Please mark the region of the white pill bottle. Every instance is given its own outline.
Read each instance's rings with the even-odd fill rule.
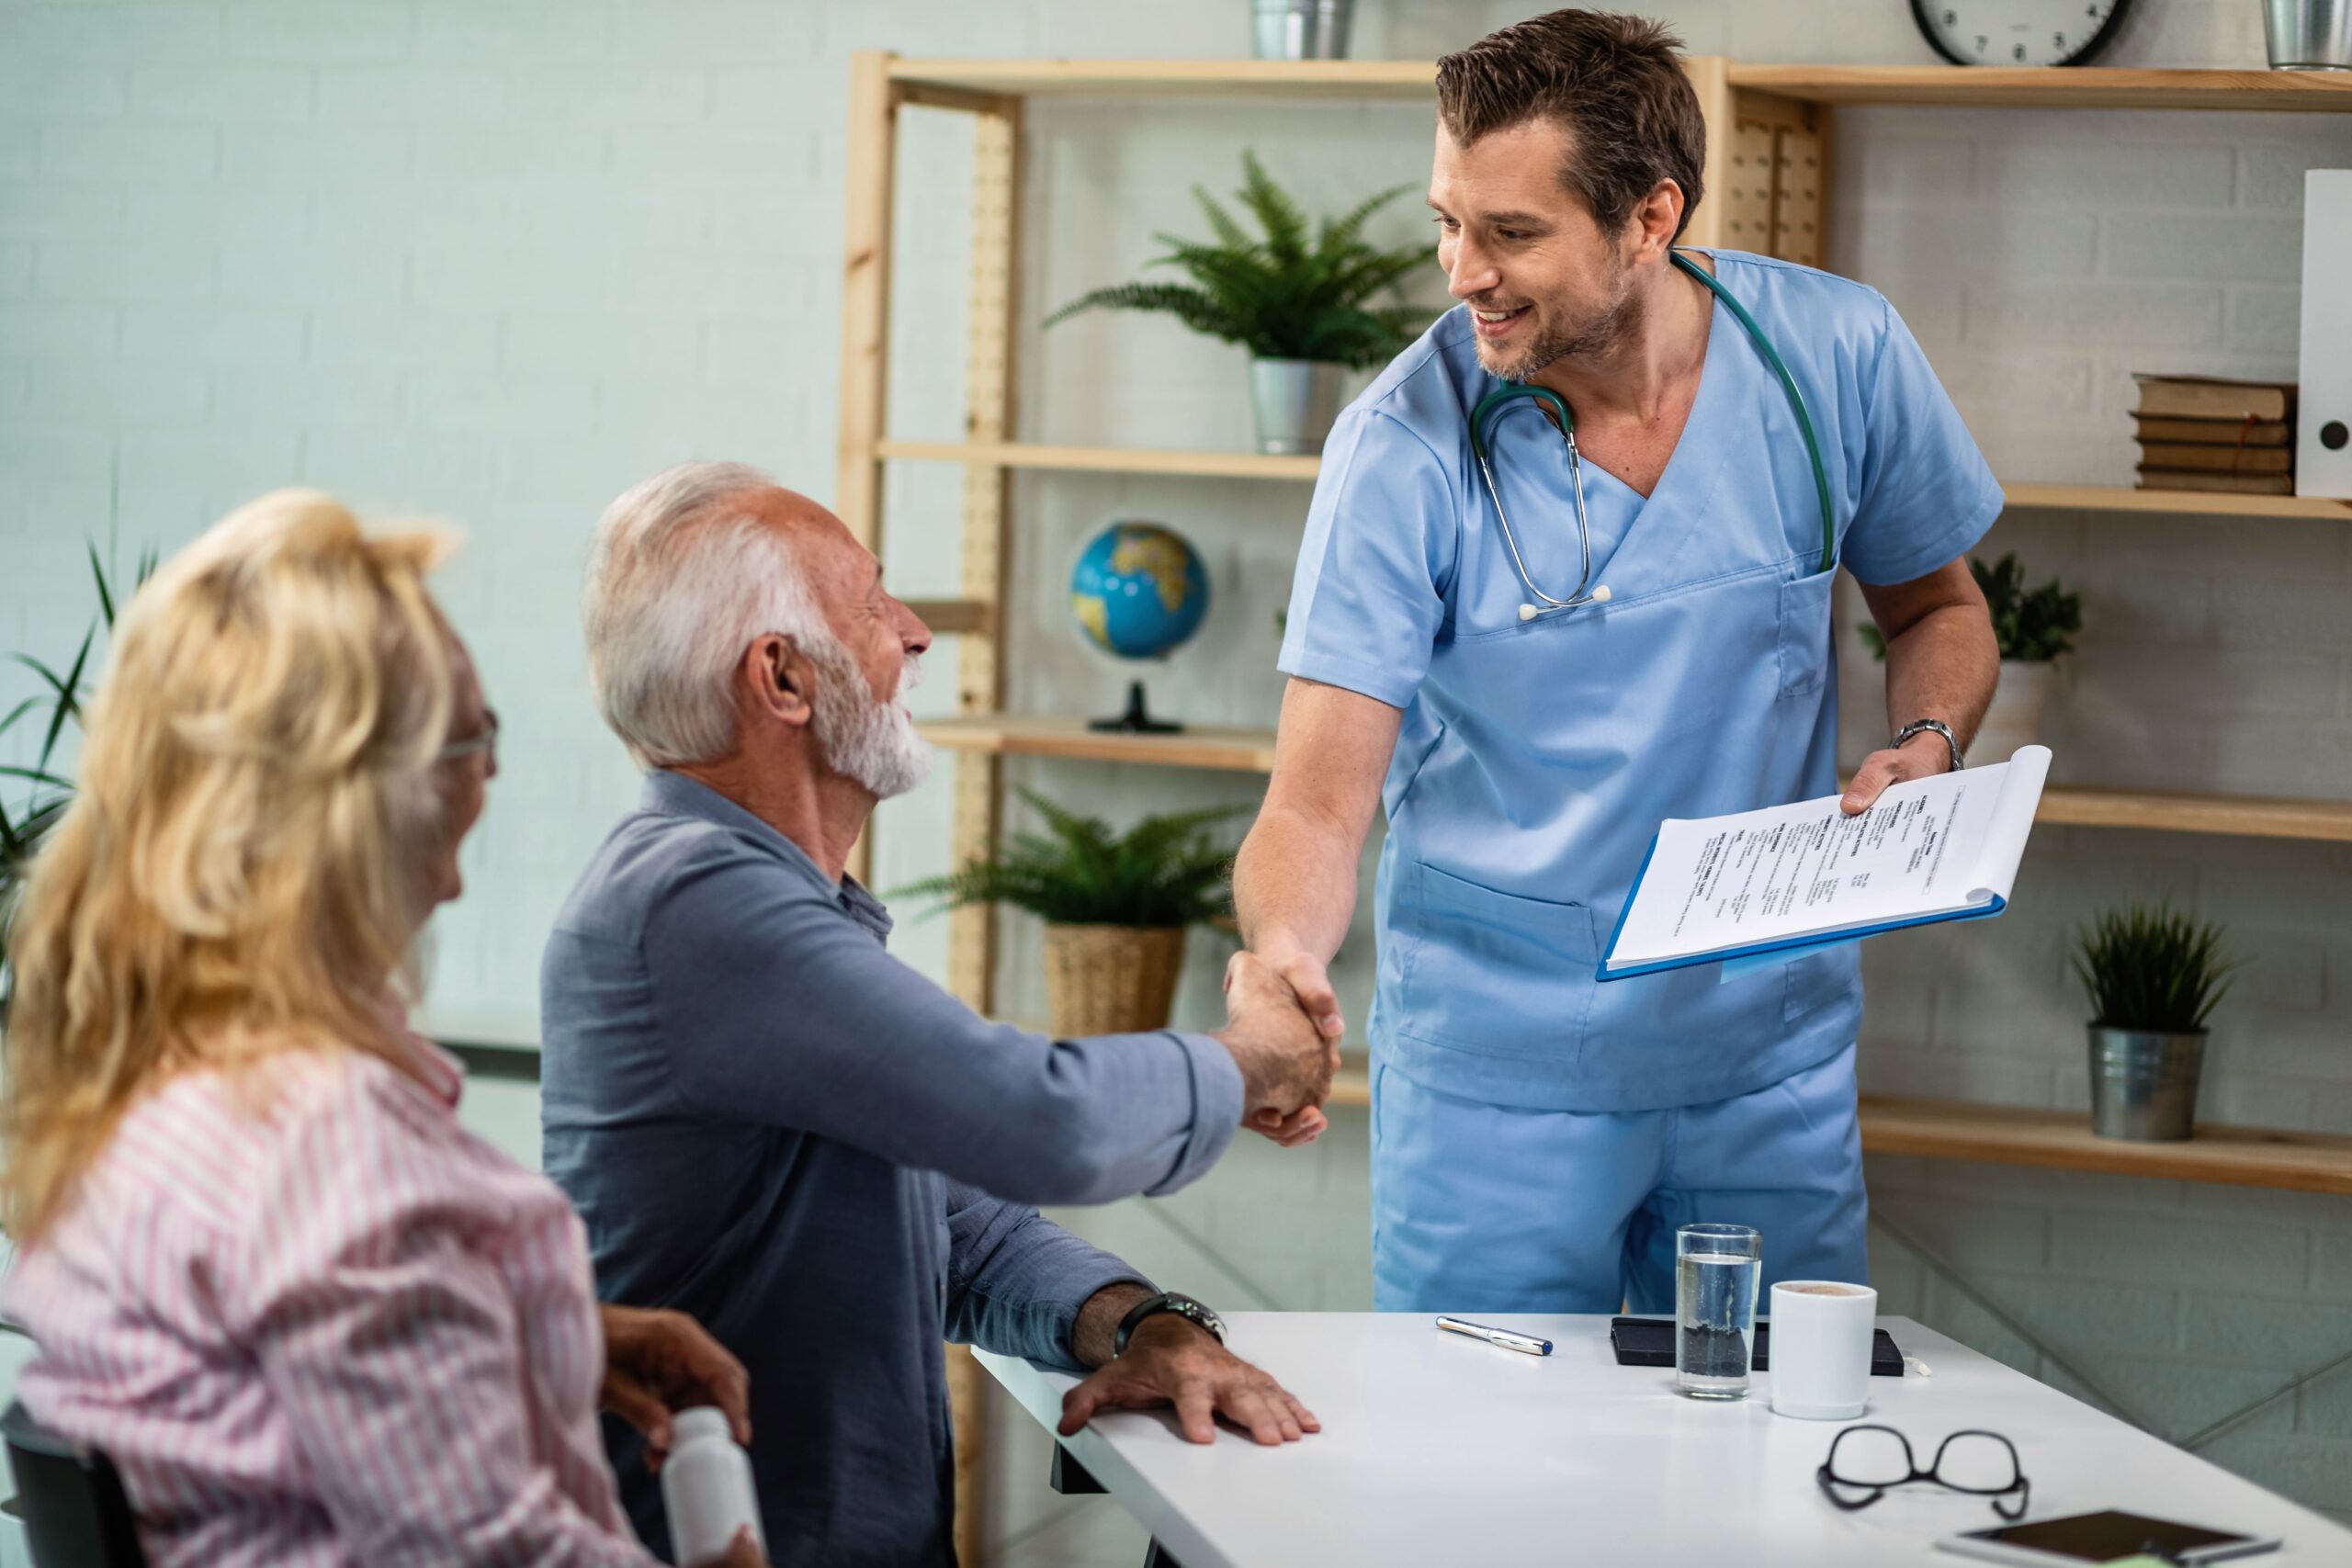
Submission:
[[[722,1560],[739,1529],[748,1525],[764,1557],[765,1546],[748,1455],[734,1442],[727,1416],[716,1407],[699,1406],[677,1411],[673,1419],[672,1446],[661,1473],[663,1499],[671,1533],[673,1561],[684,1568],[697,1568]]]

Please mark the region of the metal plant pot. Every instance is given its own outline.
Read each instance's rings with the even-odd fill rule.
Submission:
[[[1352,0],[1253,0],[1253,53],[1261,60],[1344,59],[1347,53]]]
[[[1273,455],[1318,455],[1338,412],[1341,366],[1332,363],[1261,358],[1253,360],[1250,367],[1253,415],[1261,451]]]
[[[2264,17],[2268,57],[2274,70],[2352,70],[2352,0],[2264,0]]]
[[[2093,1132],[2100,1136],[2138,1141],[2181,1141],[2191,1137],[2207,1032],[2178,1033],[2128,1030],[2093,1024],[2088,1027],[2088,1061],[2090,1073]]]

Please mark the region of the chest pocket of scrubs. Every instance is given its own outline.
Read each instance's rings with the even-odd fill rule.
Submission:
[[[1831,655],[1831,629],[1834,583],[1837,573],[1835,569],[1781,583],[1778,625],[1779,697],[1787,698],[1808,695],[1821,689]]]
[[[1407,862],[1408,916],[1403,922],[1400,1032],[1430,1043],[1480,1055],[1573,1061],[1581,1047],[1594,991],[1599,946],[1591,911],[1586,905],[1534,899],[1491,889],[1416,862]]]

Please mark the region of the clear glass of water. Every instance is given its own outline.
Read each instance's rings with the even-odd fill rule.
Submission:
[[[1676,1382],[1679,1392],[1701,1399],[1739,1399],[1747,1393],[1761,1262],[1761,1235],[1751,1227],[1724,1224],[1694,1224],[1677,1231]]]

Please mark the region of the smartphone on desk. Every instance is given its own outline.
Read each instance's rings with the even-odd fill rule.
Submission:
[[[2085,1563],[2107,1563],[2138,1555],[2161,1553],[2184,1565],[2215,1563],[2276,1550],[2281,1543],[2278,1538],[2262,1539],[2113,1510],[2059,1518],[2018,1523],[1944,1539],[1935,1543],[1940,1550],[1961,1555],[2033,1568],[2076,1568]]]

